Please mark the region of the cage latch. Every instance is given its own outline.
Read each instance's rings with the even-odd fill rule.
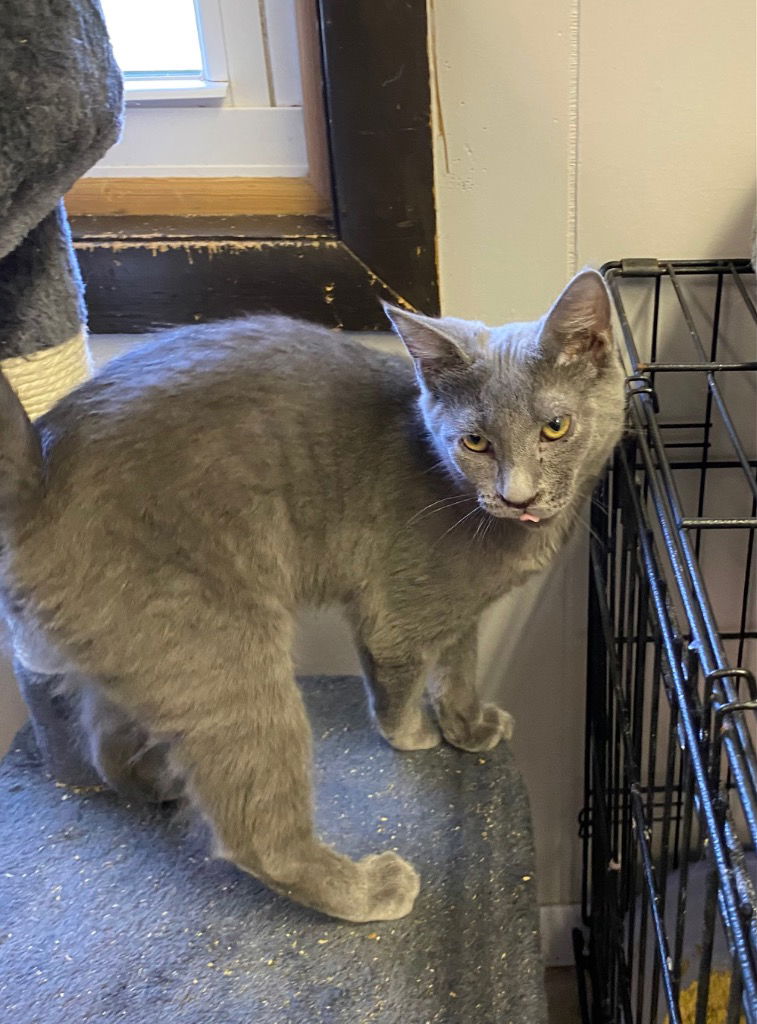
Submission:
[[[656,390],[650,379],[645,374],[633,374],[625,377],[625,385],[627,390],[630,395],[639,395],[646,394],[650,396],[652,400],[653,408],[655,413],[659,413],[659,402]]]

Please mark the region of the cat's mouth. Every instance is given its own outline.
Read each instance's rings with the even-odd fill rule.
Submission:
[[[506,506],[500,501],[493,500],[484,495],[479,495],[479,503],[484,510],[496,518],[522,523],[530,528],[536,528],[552,519],[552,513],[544,512],[539,507],[520,509]]]
[[[551,521],[553,517],[553,513],[541,513],[525,511],[519,515],[508,517],[513,521],[523,524],[528,529],[537,529],[545,525]]]

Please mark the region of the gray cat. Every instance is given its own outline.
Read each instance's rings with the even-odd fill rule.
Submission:
[[[94,763],[108,782],[128,795],[172,777],[213,827],[218,852],[292,900],[356,923],[408,914],[420,887],[416,871],[392,851],[354,862],[320,842],[313,830],[310,772],[311,734],[291,664],[293,617],[298,604],[342,603],[354,631],[377,728],[399,751],[431,748],[443,739],[466,751],[486,751],[513,732],[509,714],[479,700],[475,689],[477,620],[484,607],[551,561],[623,429],[623,375],[612,345],[608,295],[600,275],[586,270],[575,278],[541,321],[495,328],[452,318],[436,320],[395,308],[386,310],[415,363],[377,352],[326,330],[284,318],[261,317],[175,331],[121,357],[32,426],[6,382],[0,386],[0,526],[4,599],[18,658],[32,670],[66,673],[68,687],[79,696]],[[427,686],[434,715],[424,704]]]

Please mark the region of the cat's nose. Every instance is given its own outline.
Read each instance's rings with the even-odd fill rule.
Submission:
[[[527,508],[535,502],[537,498],[537,494],[534,494],[530,497],[522,501],[517,501],[509,500],[505,495],[501,494],[499,496],[506,505],[511,508],[522,510]]]
[[[535,488],[536,481],[533,474],[524,468],[515,466],[500,475],[498,490],[500,498],[509,507],[516,509],[525,509],[535,501],[537,496]]]

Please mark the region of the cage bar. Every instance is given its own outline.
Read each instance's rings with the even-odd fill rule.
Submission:
[[[579,822],[583,844],[582,929],[574,935],[584,1024],[757,1024],[757,682],[757,598],[754,575],[757,516],[757,438],[755,434],[757,331],[753,269],[745,260],[667,261],[623,260],[602,268],[620,324],[620,347],[627,366],[628,432],[594,498],[591,519],[584,807]]]

